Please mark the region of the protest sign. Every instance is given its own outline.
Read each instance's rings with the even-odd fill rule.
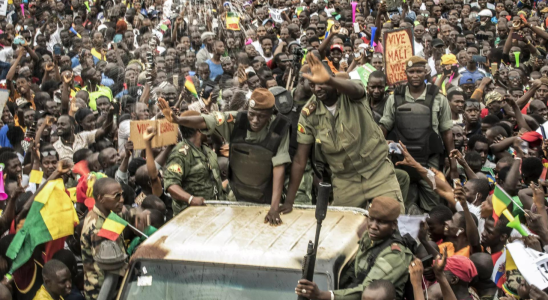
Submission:
[[[414,55],[414,51],[413,32],[411,28],[405,28],[396,30],[384,32],[383,38],[384,46],[384,50],[385,70],[387,77],[388,85],[393,85],[396,83],[403,83],[407,82],[407,77],[405,72],[407,60]]]
[[[240,23],[240,18],[238,14],[234,12],[227,12],[226,15],[226,29],[229,30],[238,31],[240,30],[239,21]]]
[[[420,224],[421,222],[426,220],[426,216],[422,215],[400,215],[398,218],[398,227],[402,236],[408,233],[409,234],[415,239],[418,240],[418,235],[420,228]]]
[[[547,254],[536,251],[530,248],[526,248],[520,241],[516,241],[505,246],[510,253],[519,271],[524,278],[530,285],[534,285],[542,290],[548,288],[548,281],[545,276],[546,270],[543,266],[545,258]]]
[[[281,13],[287,9],[278,9],[270,8],[270,18],[276,22],[277,23],[282,23],[283,21],[283,17],[282,19]]]
[[[130,139],[133,143],[136,150],[145,149],[145,143],[143,139],[143,134],[149,126],[155,127],[156,131],[156,135],[152,138],[152,148],[160,147],[177,143],[178,130],[178,126],[169,122],[164,119],[159,120],[133,121],[130,121]]]

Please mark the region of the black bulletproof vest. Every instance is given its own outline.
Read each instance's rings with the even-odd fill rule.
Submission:
[[[435,97],[439,91],[439,87],[432,85],[427,85],[426,97],[424,101],[407,102],[405,99],[405,90],[406,86],[400,86],[394,91],[395,119],[395,126],[387,138],[396,141],[402,141],[413,158],[423,166],[428,168],[428,160],[433,155],[443,153],[443,144],[439,135],[433,130],[432,123],[432,108]],[[401,167],[406,170],[413,180],[421,177],[411,168]]]
[[[272,195],[272,180],[273,170],[272,159],[275,155],[283,137],[287,132],[290,123],[284,116],[278,115],[270,125],[269,130],[265,139],[258,143],[250,143],[245,141],[249,127],[249,123],[246,112],[239,112],[236,119],[230,142],[229,169],[228,175],[230,186],[237,200],[241,201],[270,204]]]

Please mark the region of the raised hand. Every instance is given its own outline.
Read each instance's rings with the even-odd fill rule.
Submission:
[[[174,123],[175,116],[174,116],[173,112],[170,107],[168,102],[163,98],[158,98],[158,105],[162,111],[162,112],[167,120],[172,123]]]
[[[143,137],[144,141],[151,141],[152,139],[156,134],[156,128],[152,126],[148,126],[145,133],[143,133]]]
[[[303,74],[302,76],[310,81],[315,84],[322,84],[328,82],[331,78],[330,74],[327,71],[319,59],[315,57],[311,52],[307,56],[306,60],[310,67],[310,74]]]

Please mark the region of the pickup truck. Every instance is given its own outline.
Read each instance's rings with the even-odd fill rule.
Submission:
[[[265,216],[269,209],[268,205],[221,201],[208,201],[206,206],[187,208],[146,240],[131,258],[130,265],[118,294],[118,300],[150,300],[209,299],[262,300],[296,299],[295,288],[302,275],[302,263],[310,240],[314,240],[316,227],[315,207],[295,205],[292,212],[282,216],[283,224],[275,227],[264,223]],[[316,262],[314,280],[322,290],[336,289],[342,271],[355,255],[358,249],[358,227],[365,221],[367,212],[363,209],[346,207],[329,207],[322,225]]]

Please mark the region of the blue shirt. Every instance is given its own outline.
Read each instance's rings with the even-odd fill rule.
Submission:
[[[213,81],[214,81],[216,77],[223,74],[224,72],[221,64],[216,64],[211,61],[211,59],[209,59],[205,62],[209,65],[210,72],[210,76],[209,79]]]
[[[471,72],[466,69],[461,72],[459,72],[462,76],[467,75],[469,75],[473,77],[475,82],[484,78],[485,77],[486,77],[485,73],[480,71],[481,70],[477,69],[473,72]]]
[[[0,147],[4,148],[9,147],[9,148],[13,148],[8,138],[7,139],[8,126],[6,123],[0,130]]]

